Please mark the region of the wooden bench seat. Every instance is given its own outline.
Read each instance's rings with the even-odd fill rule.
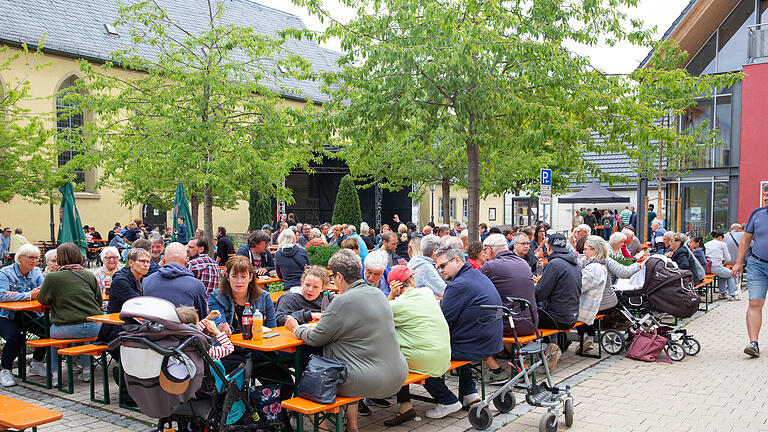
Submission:
[[[58,339],[52,338],[31,340],[26,342],[27,345],[34,347],[48,347],[63,348],[69,345],[77,343],[91,342],[97,340],[96,336],[91,338],[71,339]]]
[[[107,368],[108,362],[106,355],[108,345],[86,344],[60,349],[58,352],[60,356],[67,356],[67,368],[68,390],[63,390],[63,386],[60,378],[58,385],[59,389],[68,393],[73,393],[74,381],[71,359],[73,356],[84,355],[98,357],[96,358],[91,358],[90,377],[90,400],[97,403],[110,404],[109,387],[109,376]],[[103,395],[101,400],[95,397],[95,368],[101,365],[102,375],[102,385]]]
[[[62,418],[64,414],[45,408],[44,408],[9,397],[0,395],[0,426],[4,428],[8,428],[20,431],[31,428],[35,431],[37,426],[56,421]]]
[[[61,349],[58,351],[59,355],[69,356],[86,355],[96,356],[101,354],[103,351],[107,350],[108,345],[102,345],[88,344],[86,345],[80,345]]]

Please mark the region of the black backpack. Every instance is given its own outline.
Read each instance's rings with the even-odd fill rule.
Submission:
[[[650,257],[646,263],[645,283],[643,289],[649,300],[657,311],[667,313],[677,318],[687,318],[691,316],[699,309],[700,298],[694,287],[693,281],[694,277],[690,271],[678,269],[673,262],[668,262],[656,257]]]

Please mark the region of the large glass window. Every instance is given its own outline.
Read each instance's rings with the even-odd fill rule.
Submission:
[[[718,29],[718,38],[717,71],[722,72],[735,71],[740,70],[747,58],[747,52],[748,36],[747,27],[755,23],[755,9],[753,0],[743,0],[733,11],[730,15],[721,25]]]
[[[513,225],[513,220],[514,216],[513,211],[513,202],[511,193],[504,193],[504,213],[503,220],[505,225]]]
[[[715,59],[716,55],[716,35],[713,35],[705,44],[692,60],[688,64],[687,69],[690,74],[694,76],[705,74],[716,73],[716,63]]]
[[[761,0],[760,5],[760,23],[768,23],[768,0]]]
[[[65,103],[63,99],[67,91],[74,91],[72,82],[68,81],[61,86],[60,91],[65,91],[59,94],[56,100],[57,113],[64,117],[57,119],[57,131],[60,137],[64,137],[64,139],[74,139],[77,134],[82,134],[83,120],[82,114],[66,114],[74,105]],[[63,166],[74,158],[79,152],[71,150],[67,150],[59,154],[57,160],[59,167]],[[80,184],[85,182],[85,172],[81,170],[72,171],[75,175],[74,183]]]
[[[711,207],[711,183],[681,183],[683,217],[682,222],[683,232],[691,236],[704,236],[710,231]]]
[[[715,182],[714,185],[713,214],[713,229],[717,229],[727,233],[728,230],[728,217],[729,195],[729,184],[726,182]]]
[[[723,166],[729,166],[729,162],[731,139],[731,95],[726,95],[720,96],[719,94],[716,98],[716,116],[714,126],[718,128],[718,136],[722,144],[712,149],[713,153],[712,166],[718,167]]]

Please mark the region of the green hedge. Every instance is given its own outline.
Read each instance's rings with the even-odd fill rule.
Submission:
[[[330,258],[338,251],[340,250],[340,246],[308,246],[306,249],[311,265],[318,265],[326,267]]]
[[[359,199],[353,180],[349,175],[345,175],[342,179],[336,197],[332,219],[332,224],[347,224],[354,225],[358,230],[362,221]]]

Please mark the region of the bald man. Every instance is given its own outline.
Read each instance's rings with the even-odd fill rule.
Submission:
[[[168,300],[176,306],[189,306],[194,307],[200,318],[206,317],[208,313],[206,288],[201,281],[195,278],[192,272],[186,268],[188,259],[186,247],[180,243],[174,242],[167,246],[161,262],[162,266],[156,273],[144,279],[143,284],[145,296],[152,296]]]

